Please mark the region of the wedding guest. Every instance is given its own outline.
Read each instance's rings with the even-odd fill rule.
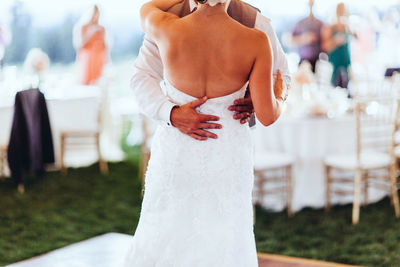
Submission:
[[[357,40],[354,40],[351,45],[351,57],[353,65],[358,64],[366,67],[372,64],[376,63],[376,57],[377,31],[380,25],[379,14],[374,10],[370,10],[360,15],[355,15],[353,19],[352,26],[357,35]]]
[[[344,88],[348,88],[349,76],[349,68],[351,64],[350,50],[349,48],[350,36],[353,35],[350,30],[348,24],[348,16],[349,16],[344,3],[338,3],[336,10],[336,16],[334,24],[330,26],[326,25],[322,28],[321,37],[322,35],[322,46],[323,50],[329,53],[329,61],[333,64],[332,84]]]
[[[10,44],[11,40],[11,33],[6,25],[0,22],[0,71],[3,67],[3,63],[4,65],[3,58],[4,60],[5,51],[6,47]]]
[[[24,63],[24,69],[26,73],[30,75],[34,75],[35,81],[32,80],[32,82],[31,86],[34,88],[39,87],[43,81],[43,77],[45,70],[49,67],[50,63],[50,60],[48,56],[45,52],[38,48],[32,48],[28,53]]]
[[[400,40],[400,11],[394,8],[389,10],[383,15],[378,46],[378,51],[381,62],[385,68],[400,68],[400,53],[399,49],[398,44]]]
[[[313,72],[315,72],[315,66],[319,56],[321,52],[321,31],[323,24],[320,20],[315,17],[313,12],[314,0],[309,0],[309,9],[310,11],[308,17],[301,20],[296,24],[292,34],[292,43],[298,47],[298,51],[301,59],[300,62],[307,61],[311,64]]]
[[[73,37],[74,45],[77,51],[77,63],[79,67],[80,77],[80,82],[85,85],[96,84],[99,78],[101,77],[104,65],[107,63],[107,47],[105,39],[106,32],[104,27],[99,24],[100,12],[98,6],[94,5],[87,14],[84,14],[78,23],[74,28],[74,33]]]

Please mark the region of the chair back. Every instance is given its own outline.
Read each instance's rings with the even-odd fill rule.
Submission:
[[[366,98],[360,98],[356,99],[355,109],[356,123],[356,129],[357,141],[356,145],[357,151],[357,161],[359,165],[362,157],[360,156],[366,153],[384,153],[393,156],[394,132],[394,120],[397,110],[397,103],[394,97],[368,97]]]
[[[361,99],[365,100],[371,98],[382,98],[395,96],[397,94],[396,89],[396,84],[390,79],[375,80],[367,79],[362,79],[364,80],[359,80],[352,83],[350,87],[350,92],[351,96],[355,99]]]
[[[396,101],[396,106],[393,118],[393,122],[392,143],[392,149],[391,153],[395,158],[395,149],[400,143],[400,98],[397,98]]]

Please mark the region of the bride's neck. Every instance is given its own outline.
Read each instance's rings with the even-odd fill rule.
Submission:
[[[216,6],[212,7],[210,5],[206,4],[199,4],[198,8],[197,9],[197,14],[207,17],[211,16],[222,15],[226,15],[227,13],[225,6],[225,4],[217,4]]]

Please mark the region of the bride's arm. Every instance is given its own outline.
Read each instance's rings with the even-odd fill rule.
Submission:
[[[152,39],[157,40],[161,32],[170,24],[171,20],[179,19],[179,17],[173,14],[166,12],[171,8],[184,0],[153,0],[143,5],[140,11],[141,21],[142,27],[145,33],[147,33]]]
[[[273,123],[280,117],[282,100],[275,97],[273,82],[272,69],[273,57],[269,39],[265,34],[260,32],[258,39],[258,51],[252,71],[250,75],[249,83],[250,91],[257,119],[265,126],[271,125]]]

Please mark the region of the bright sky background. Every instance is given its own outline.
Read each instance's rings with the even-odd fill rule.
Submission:
[[[91,4],[98,3],[101,7],[105,24],[114,26],[123,24],[128,27],[139,28],[138,13],[140,6],[147,0],[100,0],[96,1],[92,0],[23,0],[26,6],[33,16],[33,21],[36,26],[43,26],[59,22],[68,14],[73,13],[78,15],[85,11]],[[260,8],[263,14],[275,20],[285,20],[285,16],[298,17],[307,13],[307,0],[246,0],[251,4]],[[350,10],[361,12],[372,8],[382,10],[394,5],[400,5],[400,0],[343,0],[348,6]],[[315,12],[318,16],[327,20],[334,12],[335,6],[340,0],[316,0]],[[0,0],[0,20],[4,21],[9,19],[9,8],[14,0]]]

